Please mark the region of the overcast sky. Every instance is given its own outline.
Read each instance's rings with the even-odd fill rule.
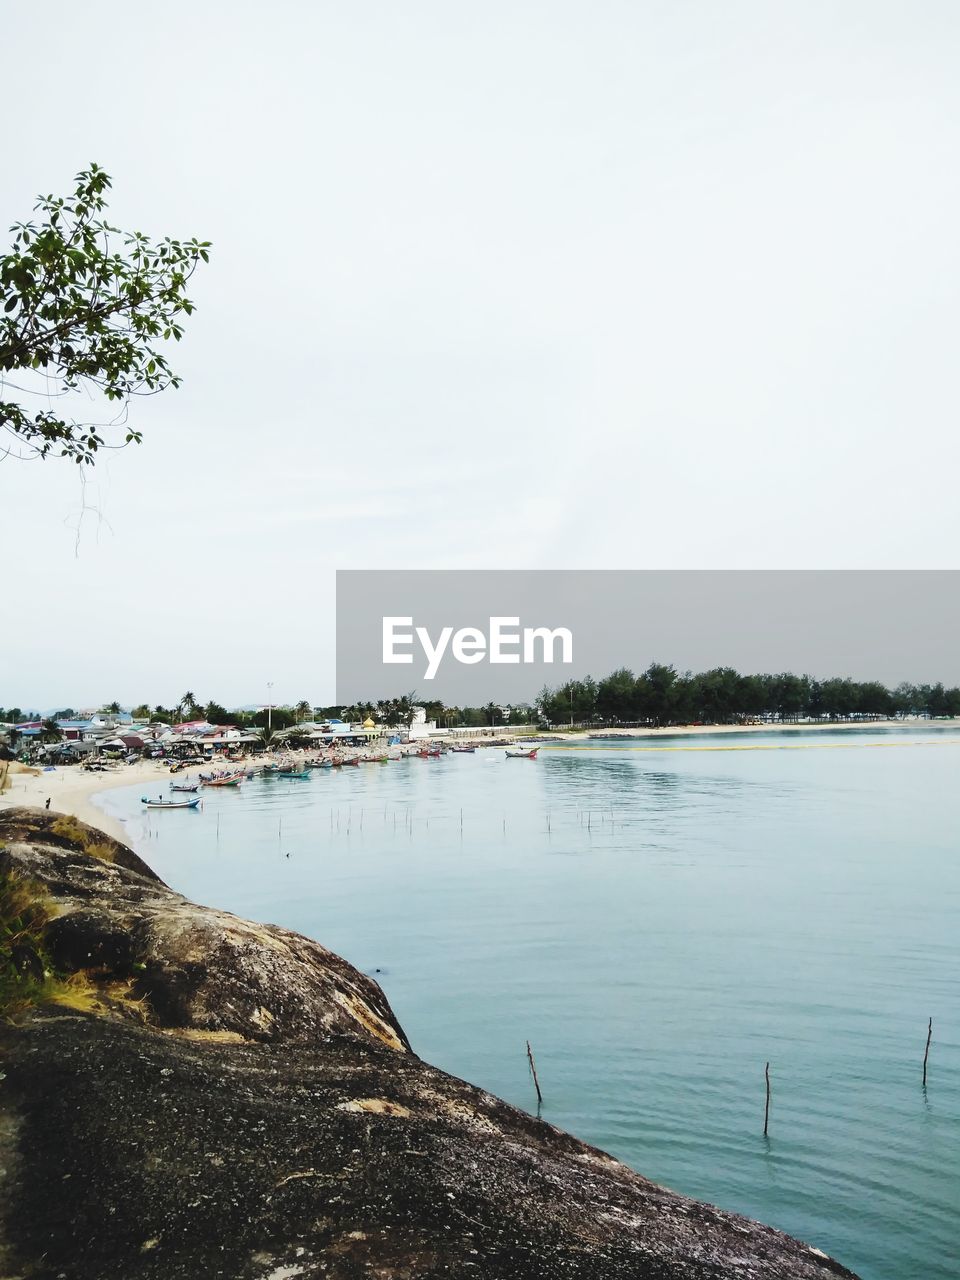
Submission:
[[[957,567],[958,256],[960,252],[960,11],[954,2],[584,2],[195,4],[61,3],[3,6],[4,127],[0,224],[27,216],[38,191],[67,191],[77,170],[94,159],[115,177],[110,217],[124,227],[213,240],[213,257],[193,290],[199,309],[174,357],[184,388],[133,406],[144,441],[89,472],[78,555],[74,543],[84,497],[75,465],[0,463],[3,553],[0,705],[173,700],[186,690],[227,703],[263,701],[333,698],[333,572],[340,568],[640,568]]]

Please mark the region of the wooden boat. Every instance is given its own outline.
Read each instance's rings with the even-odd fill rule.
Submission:
[[[539,748],[533,748],[528,750],[516,749],[506,749],[505,753],[507,758],[518,758],[536,760]]]
[[[202,778],[203,787],[232,787],[239,786],[244,777],[237,775],[225,777],[217,777]]]
[[[476,747],[471,745],[458,745],[451,748],[452,753],[476,753]]]
[[[153,809],[192,809],[197,807],[200,803],[200,797],[187,800],[166,800],[159,798],[156,800],[151,800],[146,797],[141,797],[142,803],[145,807]]]
[[[279,778],[291,778],[304,779],[310,777],[310,769],[304,769],[302,770],[277,770],[275,776]]]
[[[416,755],[420,758],[438,758],[441,754],[441,750],[438,746],[437,748],[422,749],[417,751]]]
[[[361,762],[359,757],[353,757],[355,758],[344,759],[340,762],[342,765],[349,766],[359,766]]]
[[[177,792],[196,793],[199,789],[199,783],[188,784],[184,783],[179,784],[175,783],[171,783],[170,788],[170,792]]]

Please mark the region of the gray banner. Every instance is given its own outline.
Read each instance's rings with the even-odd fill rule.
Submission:
[[[544,684],[554,685],[590,674],[599,678],[624,665],[639,673],[653,661],[673,664],[680,671],[730,666],[744,674],[788,671],[817,677],[844,676],[896,685],[899,681],[960,683],[960,659],[957,642],[960,613],[960,571],[340,571],[337,575],[337,701],[346,704],[413,693],[453,705],[531,702]]]

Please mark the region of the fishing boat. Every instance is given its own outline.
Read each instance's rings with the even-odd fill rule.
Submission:
[[[417,751],[416,755],[420,758],[438,758],[441,754],[441,749],[438,747],[434,748],[425,748]]]
[[[238,787],[243,780],[242,774],[223,777],[214,777],[202,778],[203,787]]]
[[[146,797],[142,797],[141,800],[143,805],[148,808],[155,809],[195,809],[200,803],[200,797],[187,800],[165,800],[161,797],[155,800],[152,800]]]
[[[277,770],[275,776],[279,778],[289,778],[304,779],[310,777],[310,770],[305,768],[301,770],[286,769]]]
[[[537,758],[539,748],[533,748],[528,750],[516,749],[506,749],[505,754],[507,758],[529,759],[534,760]]]
[[[184,783],[179,784],[175,783],[170,783],[170,791],[175,792],[196,793],[199,789],[199,783],[188,784]]]
[[[452,753],[476,753],[476,747],[472,745],[456,745],[451,748]]]
[[[343,759],[340,763],[346,766],[359,766],[361,762],[359,757]]]

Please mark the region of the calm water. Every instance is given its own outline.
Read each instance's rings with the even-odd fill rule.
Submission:
[[[110,793],[103,804],[130,820],[131,837],[161,876],[195,899],[306,932],[378,977],[418,1054],[526,1108],[536,1107],[523,1042],[533,1043],[549,1119],[669,1186],[772,1223],[832,1253],[868,1280],[954,1280],[960,1273],[960,1007],[960,865],[958,827],[960,736],[950,730],[661,739],[652,751],[617,744],[543,751],[537,762],[506,760],[501,750],[316,773],[307,781],[254,780],[236,791],[207,791],[202,813],[141,813],[138,788]],[[928,1088],[921,1089],[921,1063],[928,1015],[935,1019]],[[765,1060],[774,1082],[769,1140],[762,1137]]]

